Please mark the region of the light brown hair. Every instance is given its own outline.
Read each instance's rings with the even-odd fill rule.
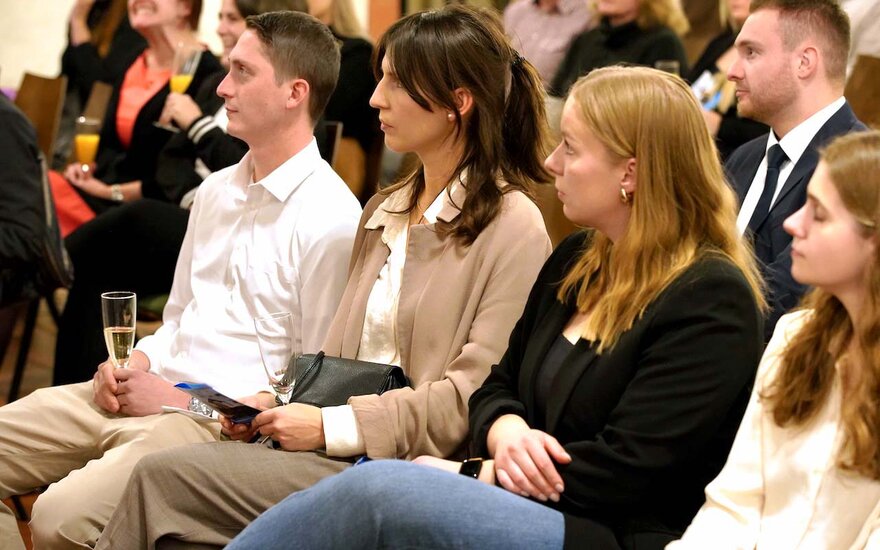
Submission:
[[[600,352],[613,346],[622,333],[629,329],[666,286],[698,259],[707,254],[715,254],[727,259],[739,268],[751,287],[757,303],[765,308],[760,278],[751,250],[736,230],[736,196],[725,180],[718,154],[691,89],[678,77],[649,68],[616,66],[598,69],[579,79],[571,89],[569,100],[575,102],[582,120],[614,159],[636,158],[636,190],[631,199],[632,211],[624,236],[615,242],[595,231],[589,245],[563,280],[557,297],[564,302],[574,297],[579,311],[591,313],[583,336],[598,339]]]
[[[651,29],[660,26],[665,26],[671,29],[680,37],[686,34],[691,27],[682,8],[679,0],[639,0],[639,14],[636,20],[637,25],[642,29]],[[598,11],[598,0],[590,0],[589,7],[595,15]]]
[[[851,42],[849,17],[836,0],[752,0],[749,12],[754,13],[760,10],[778,10],[783,44],[790,52],[809,37],[815,39],[820,46],[820,51],[826,67],[826,77],[833,82],[841,83],[845,82],[847,61]]]
[[[413,14],[397,21],[381,38],[375,53],[374,65],[377,81],[382,77],[381,62],[387,54],[399,82],[417,104],[429,111],[438,106],[454,113],[457,136],[464,136],[464,152],[454,172],[452,182],[467,170],[466,198],[460,207],[461,213],[453,222],[438,222],[437,227],[442,234],[448,232],[465,246],[471,244],[500,211],[503,192],[520,190],[529,194],[532,184],[551,180],[542,162],[550,149],[541,81],[534,67],[511,47],[496,13],[462,5],[450,5],[441,9]],[[418,196],[425,187],[423,170],[420,164],[414,171],[397,184],[386,189],[388,193],[412,183],[412,191],[409,212],[416,208]],[[467,121],[460,116],[454,91],[459,88],[467,89],[473,97],[473,106]],[[502,189],[497,185],[500,177],[508,184]]]
[[[339,45],[327,26],[306,13],[291,11],[277,11],[246,17],[246,28],[255,32],[264,47],[275,72],[276,83],[294,77],[303,79],[310,85],[309,112],[313,124],[320,118],[336,86],[340,67],[340,52]]]
[[[839,364],[842,372],[853,377],[846,386],[846,395],[842,402],[841,419],[844,437],[837,459],[839,467],[876,480],[880,478],[880,255],[876,255],[865,274],[866,297],[858,326],[854,326],[842,303],[834,296],[820,289],[813,289],[804,300],[803,307],[813,311],[783,352],[780,368],[774,379],[760,395],[766,401],[776,424],[782,427],[803,425],[815,416],[827,400],[835,379],[835,364]],[[850,134],[836,139],[820,155],[827,168],[829,177],[846,208],[857,220],[865,234],[880,244],[880,132],[871,131]],[[855,357],[847,358],[847,349],[855,349]],[[847,367],[853,364],[860,365],[857,371]]]

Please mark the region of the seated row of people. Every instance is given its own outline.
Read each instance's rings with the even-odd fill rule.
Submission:
[[[152,547],[159,540],[222,546],[256,516],[289,494],[349,467],[356,458],[464,457],[469,413],[474,456],[495,457],[497,466],[485,468],[507,492],[471,483],[462,494],[484,503],[466,517],[517,506],[527,518],[542,516],[540,542],[658,548],[678,537],[702,502],[702,489],[722,468],[747,401],[763,343],[759,270],[736,226],[736,199],[725,180],[697,101],[683,81],[650,69],[612,68],[595,72],[578,83],[565,108],[563,144],[546,160],[568,217],[592,229],[563,243],[539,272],[550,248],[537,209],[522,194],[549,176],[542,167],[544,119],[536,72],[508,44],[495,17],[469,8],[450,7],[400,20],[378,45],[379,84],[373,96],[390,148],[417,153],[423,163],[396,188],[372,201],[360,221],[344,292],[341,260],[351,248],[351,233],[332,183],[314,192],[325,169],[310,143],[312,124],[324,105],[327,64],[296,61],[333,58],[332,38],[307,16],[290,13],[254,17],[231,54],[232,70],[220,86],[230,113],[229,131],[251,147],[240,164],[211,176],[197,193],[162,330],[138,344],[130,370],[101,365],[93,383],[46,389],[0,409],[0,497],[58,480],[36,502],[32,527],[40,546]],[[221,426],[234,439],[246,439],[257,429],[296,454],[229,442],[183,447],[183,443],[219,440],[220,426],[160,412],[162,405],[186,407],[189,398],[169,383],[194,377],[234,396],[265,389],[251,318],[278,309],[290,311],[301,327],[304,351],[321,348],[330,354],[401,364],[414,387],[351,399],[346,406],[320,409],[299,403],[264,411],[248,427]],[[811,25],[794,45],[782,47],[781,22],[792,15],[781,0],[754,10],[739,39],[738,49],[753,45],[748,25],[776,23],[777,58],[816,56],[796,77],[833,85],[836,72],[819,70],[837,45],[818,41]],[[308,497],[380,468],[397,468],[390,463],[355,468],[302,495]],[[333,529],[300,529],[304,540],[331,540]],[[15,529],[9,511],[0,506],[0,533]],[[268,394],[262,391],[244,401],[269,408]],[[462,477],[437,480],[454,495]],[[513,493],[554,504],[547,512]],[[437,521],[448,537],[457,525]],[[415,502],[403,520],[419,516]],[[460,465],[421,459],[454,470]],[[837,4],[815,0],[825,10]]]

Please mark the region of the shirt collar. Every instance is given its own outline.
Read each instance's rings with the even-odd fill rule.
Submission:
[[[436,223],[438,219],[448,223],[455,219],[459,215],[466,196],[465,178],[463,173],[459,180],[448,186],[434,200],[424,213],[425,220],[430,224]],[[385,226],[398,216],[408,216],[402,212],[407,209],[410,200],[411,186],[404,186],[391,193],[375,210],[365,225],[365,229],[375,229]]]
[[[252,178],[253,172],[253,161],[250,151],[243,157],[241,162],[236,166],[233,177],[228,180],[227,186],[233,189],[234,194],[243,200],[247,197],[248,186],[261,186],[280,202],[285,202],[288,198],[316,169],[321,160],[316,141],[313,137],[309,144],[261,180],[255,183]]]
[[[781,140],[776,138],[775,133],[771,131],[768,138],[765,153],[771,147],[778,143],[785,153],[792,166],[796,164],[815,136],[825,124],[846,102],[843,96],[836,100],[812,115],[786,134]]]

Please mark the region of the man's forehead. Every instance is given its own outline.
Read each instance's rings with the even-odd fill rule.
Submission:
[[[247,64],[253,64],[263,62],[268,62],[264,46],[254,31],[247,29],[239,38],[229,55],[230,62],[235,62]]]

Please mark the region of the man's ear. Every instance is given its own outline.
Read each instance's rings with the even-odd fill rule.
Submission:
[[[796,70],[797,77],[803,80],[812,78],[816,74],[819,69],[819,65],[821,57],[818,48],[813,45],[807,45],[802,47],[797,51]]]
[[[304,103],[307,105],[310,95],[310,85],[305,79],[297,78],[287,82],[286,85],[288,92],[286,108],[291,109],[295,108]]]
[[[631,195],[636,192],[637,184],[637,162],[635,158],[630,158],[625,161],[624,172],[621,182],[621,186],[627,193]]]
[[[453,91],[457,105],[457,109],[461,118],[465,118],[468,113],[472,110],[474,101],[472,93],[468,89],[459,87]]]

